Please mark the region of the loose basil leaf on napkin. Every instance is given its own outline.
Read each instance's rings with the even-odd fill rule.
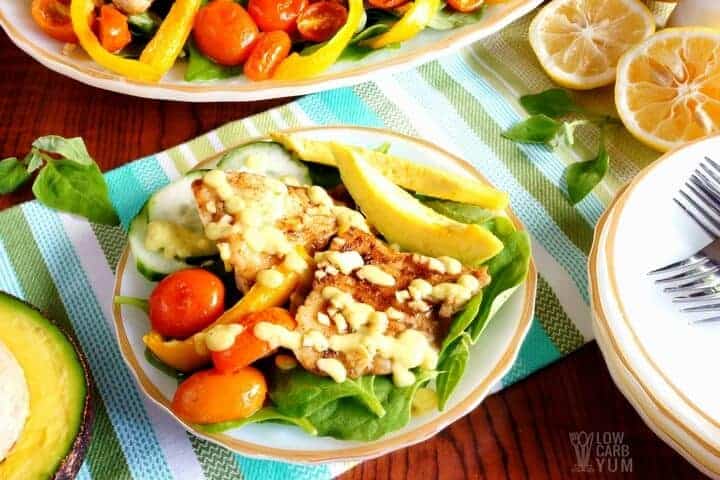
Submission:
[[[43,155],[35,148],[33,148],[30,153],[26,156],[23,162],[27,165],[27,172],[32,173],[38,169],[43,166],[44,160]]]
[[[503,137],[516,142],[545,144],[553,141],[564,124],[544,114],[536,114],[516,124],[502,134]]]
[[[94,222],[112,225],[119,225],[119,220],[109,199],[107,186],[100,170],[94,163],[85,165],[69,160],[49,160],[40,172],[33,186],[33,192],[38,200],[45,205],[54,209],[80,215]]]
[[[249,417],[242,419],[209,424],[199,424],[193,425],[199,430],[208,433],[219,433],[253,423],[269,422],[291,424],[299,427],[309,434],[314,436],[317,435],[317,430],[310,421],[304,418],[296,417],[283,414],[273,407],[264,407]]]
[[[484,13],[484,5],[474,11],[465,13],[457,11],[451,8],[448,8],[444,2],[443,3],[437,13],[428,24],[428,27],[435,30],[449,30],[476,23],[481,19]]]
[[[583,111],[580,107],[576,105],[566,90],[554,88],[535,94],[525,95],[520,97],[520,103],[527,112],[532,115],[543,114],[549,117],[554,118],[560,117],[570,113]]]
[[[17,158],[11,157],[0,161],[0,195],[10,193],[16,190],[29,180],[30,176],[25,167]]]
[[[296,368],[289,371],[275,369],[271,388],[269,394],[273,402],[282,413],[297,417],[307,417],[326,404],[345,397],[354,397],[369,412],[376,417],[382,417],[386,413],[376,395],[376,377],[370,375],[354,379],[348,379],[344,382],[338,383],[329,378],[315,375],[301,368]]]
[[[55,154],[66,160],[85,166],[95,164],[87,150],[84,141],[78,137],[68,139],[55,135],[50,135],[36,139],[32,144],[32,148],[48,153]]]
[[[436,371],[421,371],[416,374],[416,380],[414,384],[408,387],[396,387],[388,376],[379,376],[375,378],[375,394],[378,400],[382,405],[387,414],[381,418],[369,411],[366,406],[355,397],[346,397],[327,403],[313,413],[308,418],[317,429],[320,435],[327,435],[344,440],[371,441],[379,438],[390,432],[395,431],[403,427],[410,421],[412,401],[418,389],[436,376]]]
[[[595,158],[585,161],[573,163],[567,167],[565,174],[568,196],[573,204],[577,204],[585,198],[604,177],[608,170],[609,166],[609,156],[601,139],[598,155]]]
[[[240,75],[243,70],[239,67],[228,67],[217,64],[201,53],[195,45],[193,41],[189,41],[187,45],[189,57],[184,78],[187,81],[205,81],[223,79]]]
[[[438,364],[438,369],[439,373],[436,379],[436,391],[438,398],[438,407],[441,412],[444,408],[446,403],[450,396],[457,386],[465,371],[469,355],[470,341],[470,337],[467,333],[463,333],[447,350],[445,354]]]

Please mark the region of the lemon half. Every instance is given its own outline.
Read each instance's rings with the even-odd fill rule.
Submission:
[[[680,144],[720,131],[720,30],[700,27],[666,29],[654,35],[625,54],[618,65],[615,99],[618,112],[627,129],[637,138],[657,150],[666,151]]]
[[[529,36],[530,43],[545,71],[557,84],[574,89],[590,89],[610,84],[615,80],[616,66],[621,56],[633,46],[641,42],[655,31],[655,20],[648,8],[638,0],[553,0],[539,12],[530,25]]]

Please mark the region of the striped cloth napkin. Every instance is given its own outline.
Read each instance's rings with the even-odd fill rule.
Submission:
[[[245,458],[187,434],[175,421],[154,406],[138,389],[120,355],[111,324],[111,300],[115,266],[126,243],[126,227],[151,193],[207,157],[245,139],[286,127],[345,124],[387,128],[429,140],[468,160],[496,185],[510,193],[513,208],[532,235],[535,260],[540,271],[535,319],[514,367],[494,390],[502,389],[592,340],[586,271],[586,262],[595,222],[617,188],[658,155],[633,140],[621,127],[610,133],[611,174],[595,192],[575,208],[566,200],[560,180],[567,163],[589,157],[596,146],[598,131],[582,128],[575,149],[552,152],[543,146],[519,145],[501,138],[501,132],[523,117],[517,100],[520,95],[552,87],[526,42],[529,19],[523,19],[495,36],[453,56],[407,72],[381,78],[371,83],[307,96],[285,106],[225,126],[182,145],[132,163],[107,174],[112,199],[122,219],[123,227],[96,226],[76,217],[51,211],[34,201],[0,213],[0,288],[28,300],[76,334],[89,360],[98,391],[95,397],[97,414],[92,442],[79,479],[220,479],[273,480],[329,478],[349,468],[350,464],[305,466]],[[613,113],[611,88],[579,95],[580,102],[597,110]]]

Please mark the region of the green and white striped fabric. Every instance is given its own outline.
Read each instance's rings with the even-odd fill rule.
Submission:
[[[80,475],[80,479],[222,479],[273,480],[329,478],[350,467],[346,464],[303,466],[245,458],[189,435],[172,419],[157,409],[138,389],[120,356],[111,325],[111,298],[115,267],[126,242],[126,226],[152,192],[175,178],[201,160],[245,139],[286,127],[345,124],[387,128],[427,139],[470,161],[496,185],[510,193],[513,207],[532,235],[534,255],[540,274],[537,307],[532,327],[515,366],[495,389],[503,388],[567,354],[592,339],[585,267],[594,225],[615,190],[658,155],[637,143],[621,127],[612,133],[610,151],[612,160],[611,175],[598,191],[574,208],[565,198],[560,177],[566,164],[590,155],[597,141],[597,130],[581,130],[575,151],[552,152],[541,146],[518,145],[502,138],[500,133],[521,118],[517,96],[551,87],[527,45],[527,18],[460,54],[363,85],[307,96],[291,104],[226,126],[175,148],[134,162],[107,174],[112,199],[122,219],[123,227],[96,226],[76,217],[51,211],[33,201],[0,213],[0,288],[27,300],[48,313],[77,336],[88,358],[96,384],[96,421],[91,445]],[[601,110],[612,108],[612,90],[580,94],[579,101]]]

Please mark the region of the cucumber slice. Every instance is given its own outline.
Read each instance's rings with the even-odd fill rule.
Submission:
[[[297,179],[301,184],[308,185],[312,184],[307,167],[301,162],[297,160],[279,143],[267,141],[258,141],[238,147],[226,153],[219,161],[218,168],[226,170],[246,171],[279,179],[290,177]]]
[[[188,263],[173,259],[169,259],[160,253],[147,250],[145,247],[145,240],[147,231],[149,202],[133,220],[130,225],[128,236],[129,244],[132,252],[136,259],[136,265],[139,272],[150,281],[157,281],[163,278],[170,273],[189,267]]]
[[[193,194],[191,186],[193,181],[200,178],[204,175],[205,171],[194,171],[187,174],[183,177],[157,191],[150,199],[147,204],[148,214],[148,222],[162,220],[178,224],[183,226],[195,232],[203,232],[203,226],[197,210],[197,204]]]

